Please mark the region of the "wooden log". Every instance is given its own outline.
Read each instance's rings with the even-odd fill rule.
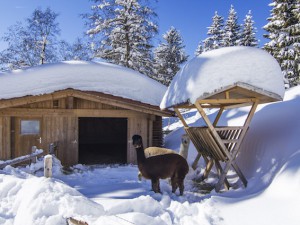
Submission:
[[[44,158],[44,175],[47,179],[48,178],[52,177],[52,155],[46,155]]]
[[[22,156],[14,159],[3,161],[5,162],[0,163],[0,169],[2,169],[6,167],[8,165],[12,165],[20,163],[31,159],[32,158],[36,157],[42,154],[43,152],[43,150],[39,150],[34,153],[32,153],[28,155]]]
[[[70,225],[88,225],[88,223],[84,221],[80,220],[70,217],[71,218],[67,218],[67,224]]]

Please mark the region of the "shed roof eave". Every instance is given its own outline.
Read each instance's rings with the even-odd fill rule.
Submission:
[[[132,110],[155,115],[160,116],[164,116],[168,117],[174,115],[174,112],[170,110],[162,110],[157,106],[152,105],[145,103],[140,102],[133,100],[111,95],[103,93],[97,92],[82,91],[73,89],[64,89],[66,90],[55,91],[55,92],[39,95],[33,95],[14,98],[8,99],[0,99],[0,109],[15,107],[45,101],[54,100],[65,97],[70,96],[76,97],[98,102],[104,101],[108,104],[114,105]]]
[[[249,96],[249,98],[252,98],[251,94],[252,95],[256,96],[256,98],[261,98],[260,100],[264,99],[268,99],[270,101],[268,102],[281,101],[284,99],[279,95],[277,94],[249,84],[244,82],[237,82],[233,84],[223,87],[220,88],[211,93],[206,93],[203,95],[198,97],[196,101],[201,100],[208,99],[214,99],[214,96],[219,94],[223,92],[225,93],[226,92],[240,89],[244,89],[244,91],[248,92]],[[260,101],[260,103],[267,103],[264,101]]]
[[[280,95],[246,83],[242,82],[237,82],[233,84],[223,87],[220,88],[211,93],[205,93],[204,95],[200,96],[197,98],[194,103],[187,100],[188,101],[168,106],[167,109],[174,108],[195,108],[194,104],[195,102],[200,101],[204,103],[206,99],[207,101],[208,102],[215,99],[215,100],[220,99],[220,94],[221,96],[224,92],[224,96],[226,96],[226,92],[233,92],[231,93],[238,92],[242,93],[247,96],[244,98],[244,102],[242,98],[241,100],[240,98],[241,102],[238,102],[233,98],[226,101],[223,100],[218,103],[219,106],[230,108],[231,105],[237,105],[237,103],[239,103],[239,105],[246,105],[242,103],[246,103],[249,103],[249,101],[253,101],[253,99],[259,99],[259,104],[271,102],[282,101],[283,99]]]

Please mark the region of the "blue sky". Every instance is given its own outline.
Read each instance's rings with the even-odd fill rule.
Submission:
[[[270,15],[271,7],[268,6],[273,0],[159,0],[156,4],[153,0],[153,5],[158,15],[158,20],[160,32],[156,37],[156,42],[162,39],[162,35],[172,26],[179,30],[183,38],[186,48],[186,53],[192,56],[200,40],[206,38],[207,27],[211,25],[212,17],[216,10],[226,20],[231,3],[237,12],[239,18],[239,22],[242,23],[245,16],[250,9],[258,31],[257,37],[260,41],[261,47],[267,40],[262,37],[266,32],[261,28],[267,23],[267,19]],[[9,26],[14,24],[18,21],[22,21],[30,16],[35,8],[40,7],[44,9],[49,6],[54,11],[59,13],[58,21],[61,29],[61,38],[66,40],[72,42],[85,31],[84,22],[79,15],[90,11],[91,2],[87,0],[1,0],[0,7],[0,36],[2,37]],[[5,47],[4,43],[0,40],[0,50],[3,50]]]

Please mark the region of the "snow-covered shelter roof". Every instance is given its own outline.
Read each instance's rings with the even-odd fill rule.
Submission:
[[[225,98],[224,92],[231,90],[233,95],[240,98],[243,94],[248,97],[254,97],[259,99],[261,103],[282,100],[284,95],[284,87],[283,76],[279,65],[275,59],[267,52],[258,48],[237,46],[239,47],[227,47],[203,53],[199,56],[192,59],[177,73],[164,96],[160,106],[163,109],[185,104],[194,104],[197,100]],[[233,92],[238,89],[238,93]]]
[[[8,73],[0,74],[0,100],[15,98],[26,96],[33,96],[47,94],[66,89],[73,89],[83,91],[92,91],[99,92],[156,106],[158,107],[167,88],[161,84],[144,75],[130,69],[108,63],[100,62],[68,61],[52,64],[47,64],[22,70],[18,70]]]

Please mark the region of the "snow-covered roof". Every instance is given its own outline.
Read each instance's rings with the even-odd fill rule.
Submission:
[[[163,85],[142,74],[127,68],[108,63],[100,62],[70,61],[51,64],[47,64],[23,70],[18,70],[0,75],[0,99],[8,99],[30,95],[37,95],[48,94],[57,91],[64,90],[70,88],[83,91],[94,91],[125,98],[157,106],[158,107],[167,88]]]
[[[270,54],[263,50],[258,48],[237,46],[235,47],[227,47],[206,52],[192,59],[176,74],[162,100],[160,107],[163,109],[178,105],[184,103],[190,103],[194,104],[197,99],[204,99],[227,88],[230,88],[236,85],[255,89],[260,93],[266,93],[266,95],[272,95],[273,99],[282,100],[284,93],[284,88],[283,75],[279,65],[275,59]]]

